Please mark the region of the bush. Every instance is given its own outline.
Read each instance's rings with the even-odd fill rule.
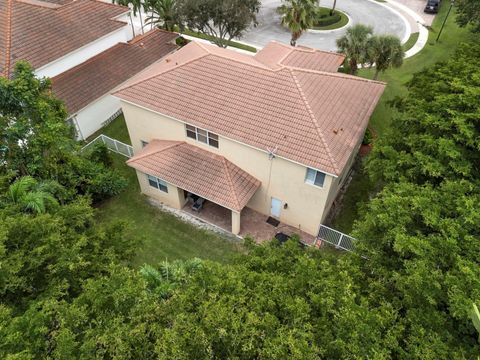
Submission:
[[[364,137],[362,141],[362,145],[369,145],[371,144],[373,140],[373,136],[371,131],[370,128],[367,128],[365,132],[365,133]]]
[[[330,9],[322,8],[318,8],[317,11],[316,19],[314,23],[314,27],[322,27],[326,26],[331,25],[340,21],[341,21],[341,16],[338,12],[334,11],[332,15]]]
[[[98,143],[93,146],[93,149],[89,152],[87,157],[92,161],[96,163],[100,163],[107,167],[111,167],[113,163],[113,159],[106,145],[102,143]]]

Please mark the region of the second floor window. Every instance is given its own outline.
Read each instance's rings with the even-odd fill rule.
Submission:
[[[186,125],[186,133],[187,137],[194,139],[197,141],[207,144],[213,147],[218,148],[219,146],[218,135],[210,132],[190,125]]]
[[[309,168],[307,168],[306,179],[305,177],[305,182],[311,185],[314,185],[319,187],[323,187],[326,174],[322,172]]]

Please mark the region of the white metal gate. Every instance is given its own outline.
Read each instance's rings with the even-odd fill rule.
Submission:
[[[348,235],[342,233],[334,229],[328,227],[324,225],[321,225],[319,230],[318,239],[325,242],[335,246],[337,248],[342,249],[348,251],[353,251],[356,239]]]

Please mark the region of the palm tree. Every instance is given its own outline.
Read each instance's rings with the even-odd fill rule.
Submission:
[[[196,258],[195,258],[184,261],[177,260],[173,262],[165,261],[158,265],[158,269],[150,265],[146,264],[141,267],[140,273],[146,282],[149,290],[159,295],[160,297],[165,298],[169,297],[172,291],[181,284],[187,281],[188,278],[199,269],[202,267],[202,260]]]
[[[133,15],[136,16],[138,11],[139,16],[142,34],[144,33],[144,28],[142,14],[142,0],[131,0],[128,2],[132,5]]]
[[[144,6],[146,11],[151,12],[151,14],[146,19],[146,24],[154,24],[168,31],[174,31],[175,27],[178,23],[177,15],[176,10],[176,4],[175,0],[146,0]]]
[[[128,7],[131,2],[131,0],[112,0],[112,3],[115,4]],[[132,34],[134,38],[135,36],[135,31],[132,16],[131,12],[129,12],[130,21],[132,29]]]
[[[336,6],[337,0],[334,0],[332,8],[330,12],[330,16],[332,16],[335,10]]]
[[[361,64],[367,61],[368,57],[367,49],[368,41],[373,33],[373,27],[359,24],[358,24],[349,28],[348,27],[346,34],[337,40],[337,45],[340,52],[346,55],[346,59],[349,64],[351,74],[356,74],[358,70],[358,64]]]
[[[380,72],[383,72],[389,68],[394,67],[400,67],[403,63],[403,59],[405,54],[400,40],[398,37],[391,35],[383,35],[379,36],[374,36],[370,38],[367,45],[368,61],[371,66],[375,66],[376,71],[375,72],[374,79],[376,80]]]
[[[296,46],[296,42],[300,37],[304,31],[312,27],[316,16],[317,9],[315,0],[285,0],[285,3],[277,9],[278,13],[282,15],[282,25],[286,26],[290,30],[292,35],[290,43],[292,46]]]
[[[45,213],[48,207],[55,207],[58,203],[53,194],[62,187],[57,183],[52,181],[39,183],[33,178],[28,175],[17,180],[9,186],[8,194],[11,202],[19,206],[24,211],[36,213]]]

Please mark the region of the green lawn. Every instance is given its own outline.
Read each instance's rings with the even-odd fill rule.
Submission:
[[[378,136],[382,136],[391,126],[395,112],[388,106],[388,102],[397,96],[405,95],[407,91],[405,84],[411,79],[413,74],[440,61],[446,60],[452,56],[460,43],[474,39],[468,29],[458,27],[455,22],[455,13],[451,13],[446,24],[439,42],[434,41],[450,6],[449,2],[443,2],[439,12],[433,23],[430,31],[428,43],[420,53],[410,58],[405,60],[401,68],[390,70],[380,76],[380,80],[387,83],[386,89],[380,101],[371,118],[370,125],[376,132]],[[357,172],[345,195],[341,212],[333,221],[331,225],[338,230],[348,233],[352,230],[353,221],[359,217],[359,210],[368,200],[370,194],[374,193],[374,184],[370,183],[366,175],[361,172]],[[375,70],[367,69],[362,69],[358,75],[371,79]]]
[[[419,37],[419,32],[411,33],[411,34],[409,38],[405,44],[403,44],[403,49],[405,52],[411,49],[416,43]]]
[[[126,158],[120,155],[114,154],[114,167],[129,180],[129,187],[121,194],[102,203],[98,208],[98,218],[101,223],[116,219],[126,220],[130,223],[128,236],[143,241],[134,260],[134,265],[139,266],[145,263],[154,264],[164,260],[184,259],[196,257],[224,262],[228,262],[233,254],[243,249],[239,240],[229,238],[211,231],[202,230],[177,218],[173,215],[165,212],[149,204],[146,197],[141,195],[135,171],[125,165]],[[121,116],[99,132],[125,142],[130,143],[123,116]]]
[[[96,132],[87,139],[87,142],[91,141],[97,137],[101,134],[105,135],[127,144],[131,144],[129,136],[128,131],[123,114],[121,114],[107,126],[102,128]]]

